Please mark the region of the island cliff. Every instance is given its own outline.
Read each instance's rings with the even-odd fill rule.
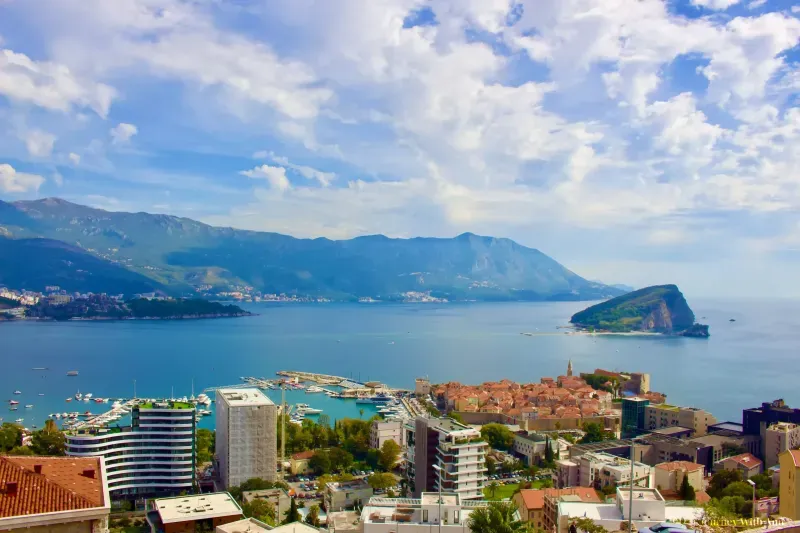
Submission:
[[[595,305],[573,315],[570,322],[580,329],[616,332],[650,332],[697,337],[709,337],[708,326],[695,323],[695,316],[676,285],[660,285],[640,289]]]

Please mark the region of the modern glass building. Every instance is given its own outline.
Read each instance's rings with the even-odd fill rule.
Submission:
[[[646,407],[650,404],[650,400],[636,397],[622,399],[621,434],[622,438],[631,438],[637,436],[640,432],[646,428]]]
[[[129,427],[113,427],[91,428],[66,432],[66,452],[68,456],[101,456],[105,458],[109,491],[112,500],[133,499],[177,495],[183,491],[191,491],[194,485],[196,448],[195,435],[195,407],[192,403],[170,401],[166,402],[145,403],[134,406],[131,412],[132,421]]]

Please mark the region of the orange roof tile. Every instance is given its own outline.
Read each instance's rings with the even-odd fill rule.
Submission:
[[[293,460],[307,460],[314,456],[315,451],[302,451],[304,452],[299,452],[292,455],[291,458]]]
[[[800,450],[789,450],[790,455],[791,454],[794,465],[796,467],[800,466]]]
[[[100,458],[52,457],[18,457],[0,456],[0,517],[8,517],[104,507],[104,491]],[[9,483],[17,483],[16,494],[9,494]],[[41,465],[41,473],[36,473],[36,465]],[[91,470],[93,478],[83,474]]]
[[[727,458],[725,460],[733,461],[739,464],[748,468],[752,468],[761,464],[762,464],[762,461],[750,453],[745,453]]]
[[[600,497],[595,489],[586,487],[570,487],[572,488],[556,489],[553,488],[549,489],[544,489],[544,496],[548,498],[557,498],[563,496],[577,496],[584,503],[602,503],[603,501]]]
[[[525,489],[520,491],[520,495],[523,501],[523,505],[526,510],[541,509],[544,507],[544,491],[540,489]]]

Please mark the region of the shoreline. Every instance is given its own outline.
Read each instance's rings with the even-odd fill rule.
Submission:
[[[50,317],[25,317],[10,319],[0,320],[0,322],[15,322],[19,321],[42,322],[68,322],[91,321],[126,321],[187,320],[217,319],[230,318],[237,318],[253,316],[259,316],[258,313],[245,312],[241,313],[226,315],[213,314],[201,315],[180,315],[165,317],[157,317],[153,316],[143,317],[110,317],[106,316],[84,317],[72,317],[64,320],[60,320]]]
[[[642,336],[647,337],[659,337],[672,336],[664,333],[640,331],[622,332],[600,331],[591,332],[584,330],[567,330],[569,331],[557,332],[520,332],[521,335],[530,337],[537,336],[558,336],[562,335],[577,336],[623,336],[638,337]]]

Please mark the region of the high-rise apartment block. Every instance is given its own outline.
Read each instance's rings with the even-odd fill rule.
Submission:
[[[645,411],[650,402],[646,399],[636,397],[622,399],[621,433],[623,438],[629,438],[637,436],[645,426],[645,422],[646,418]]]
[[[254,387],[244,389],[217,389],[216,394],[216,447],[217,467],[222,484],[225,488],[239,485],[250,478],[260,478],[271,481],[276,481],[277,455],[277,406],[262,392]]]
[[[800,425],[784,422],[778,422],[768,427],[765,432],[764,447],[765,468],[769,468],[779,463],[779,455],[786,451],[800,448]]]
[[[66,455],[78,457],[104,457],[110,498],[114,500],[174,495],[192,490],[195,478],[195,405],[185,402],[165,401],[142,403],[133,407],[131,414],[131,427],[113,427],[91,428],[66,432]]]
[[[449,418],[430,418],[420,416],[405,425],[407,448],[407,474],[413,486],[415,497],[419,497],[424,492],[438,491],[441,482],[441,491],[458,494],[461,499],[483,498],[482,490],[487,478],[485,458],[488,446],[477,430],[459,423]]]

